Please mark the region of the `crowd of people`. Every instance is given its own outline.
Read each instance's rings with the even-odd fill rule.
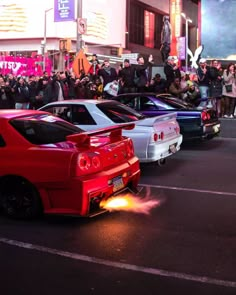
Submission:
[[[17,76],[16,78],[13,74],[4,75],[0,75],[0,109],[37,109],[50,102],[71,99],[108,99],[117,94],[123,93],[148,92],[153,92],[157,94],[165,93],[169,93],[176,97],[197,107],[214,107],[217,111],[219,117],[234,118],[236,102],[236,85],[235,64],[229,63],[226,68],[222,68],[221,63],[214,59],[209,65],[204,57],[200,59],[198,69],[193,73],[185,72],[181,70],[175,57],[169,55],[164,65],[164,76],[158,73],[152,77],[153,58],[151,54],[146,61],[140,54],[137,59],[137,64],[131,64],[129,60],[125,59],[118,69],[110,65],[109,58],[100,63],[95,53],[91,60],[91,66],[87,74],[82,70],[79,78],[75,76],[73,72],[66,71],[60,72],[51,72],[50,74],[45,71],[42,77],[31,75],[28,77]]]

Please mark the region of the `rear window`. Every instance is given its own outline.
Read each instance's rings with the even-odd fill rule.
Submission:
[[[75,125],[96,125],[96,123],[85,106],[81,104],[68,104],[64,103],[66,104],[54,105],[56,106],[43,107],[42,110],[49,112],[61,118],[62,119]]]
[[[157,99],[164,104],[165,104],[170,107],[167,108],[170,109],[188,109],[192,107],[192,105],[181,100],[177,98],[169,96],[165,96],[157,95]]]
[[[46,144],[57,143],[65,141],[67,136],[72,134],[84,132],[81,129],[58,118],[54,116],[48,115],[42,114],[44,115],[39,115],[27,116],[11,120],[10,123],[20,134],[30,142],[37,145]]]
[[[109,118],[115,123],[124,123],[137,121],[141,119],[143,119],[143,115],[139,113],[127,106],[119,103],[111,102],[107,102],[98,104],[97,103],[97,107]]]
[[[176,109],[185,109],[189,106],[186,104],[185,104],[181,101],[173,100],[170,98],[169,98],[165,100],[165,103]]]

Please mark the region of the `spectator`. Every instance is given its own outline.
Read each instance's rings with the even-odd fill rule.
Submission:
[[[13,94],[11,90],[11,88],[8,81],[5,82],[1,76],[0,89],[0,109],[10,109],[14,108],[14,101]]]
[[[177,78],[181,79],[181,75],[180,70],[176,62],[176,61],[175,57],[171,56],[170,55],[167,59],[167,61],[164,66],[164,72],[166,76],[167,86],[168,89],[173,81],[174,83],[175,78]]]
[[[153,79],[152,79],[149,87],[149,91],[152,92],[156,92],[154,93],[159,94],[166,93],[167,92],[167,88],[166,79],[162,78],[160,74],[158,72]]]
[[[98,76],[93,83],[93,81],[89,82],[87,86],[88,88],[88,98],[91,99],[102,99],[103,91],[103,85],[101,80]]]
[[[102,77],[103,83],[104,88],[108,83],[113,82],[113,81],[118,79],[118,76],[115,68],[111,67],[110,64],[109,59],[105,59],[104,62],[104,63],[100,70],[99,68],[98,75]]]
[[[199,66],[197,70],[197,78],[201,99],[200,106],[205,106],[207,103],[207,99],[209,98],[210,94],[209,92],[210,88],[210,68],[207,64],[207,62],[205,58],[201,58],[199,62]]]
[[[189,81],[188,84],[188,91],[186,93],[185,101],[194,105],[194,106],[198,106],[199,105],[201,96],[200,93],[199,89],[195,83],[191,81]]]
[[[222,82],[223,82],[221,65],[217,60],[213,60],[212,62],[212,66],[210,68],[210,96],[212,97],[214,106],[216,109],[218,116],[221,116],[221,107],[222,89]]]
[[[59,73],[58,81],[62,90],[63,99],[65,100],[69,99],[69,78],[70,76],[67,71],[63,71]]]
[[[223,78],[224,82],[223,85],[223,89],[222,93],[224,100],[225,103],[224,108],[224,113],[223,117],[228,118],[234,118],[234,111],[236,103],[236,83],[235,66],[233,63],[229,63],[227,67],[228,68],[223,71]]]
[[[46,104],[50,102],[54,101],[53,98],[52,86],[50,80],[50,78],[48,78],[45,76],[38,81],[37,94],[35,98],[36,98],[35,109],[37,109]]]
[[[67,91],[64,95],[65,88],[68,86],[65,87],[65,85],[62,80],[66,77],[64,73],[65,72],[60,72],[58,73],[52,77],[52,81],[50,81],[51,89],[51,93],[49,97],[47,97],[51,100],[48,102],[57,101],[61,101],[65,99],[65,94],[67,98],[68,93]]]
[[[75,73],[74,74],[73,72],[69,74],[68,72],[67,78],[69,90],[68,88],[68,99],[75,99],[76,97],[76,92],[75,90],[76,86],[75,88],[76,78]]]
[[[49,77],[49,75],[47,71],[43,71],[43,76],[42,77],[43,79],[46,78],[48,79]]]
[[[30,75],[28,80],[28,84],[30,93],[30,109],[36,109],[40,107],[41,105],[38,106],[37,103],[36,97],[37,93],[38,83],[37,84],[35,75]]]
[[[100,63],[98,59],[96,54],[93,54],[92,57],[91,62],[90,60],[91,65],[89,70],[88,73],[93,81],[95,80],[98,74],[98,72],[100,68]]]
[[[30,103],[30,93],[28,85],[24,79],[23,77],[18,77],[17,82],[14,87],[15,105],[15,109],[29,109]]]
[[[171,84],[169,88],[169,93],[176,97],[180,99],[182,99],[184,93],[186,93],[189,89],[189,87],[187,86],[183,88],[181,88],[181,85],[180,80],[177,76]]]
[[[13,74],[9,73],[7,76],[7,79],[9,83],[9,85],[13,92],[14,85],[16,84],[16,81],[17,83],[15,76],[14,78]]]
[[[147,62],[146,63],[143,56],[139,56],[137,59],[138,64],[136,65],[135,66],[135,75],[134,73],[135,78],[134,78],[138,92],[146,92],[150,84],[151,76],[151,69],[153,62],[153,57],[154,56],[150,55]]]
[[[87,99],[89,96],[88,85],[90,82],[90,81],[89,77],[85,75],[86,76],[80,76],[84,78],[76,79],[75,82],[74,86],[75,88],[75,94],[77,99]]]
[[[107,84],[118,80],[118,76],[115,68],[111,67],[110,64],[109,59],[105,59],[104,61],[104,65],[99,69],[98,74],[101,78],[103,82],[104,89]],[[106,98],[110,98],[110,96],[105,90],[104,92],[104,97]]]
[[[136,87],[134,81],[134,75],[135,69],[134,67],[130,65],[130,63],[129,59],[125,59],[124,62],[124,67],[118,71],[118,76],[120,79],[120,88],[119,93],[132,93],[136,91]]]

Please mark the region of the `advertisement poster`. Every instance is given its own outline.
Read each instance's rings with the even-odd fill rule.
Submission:
[[[75,0],[54,0],[54,22],[67,21],[74,21],[75,19]]]

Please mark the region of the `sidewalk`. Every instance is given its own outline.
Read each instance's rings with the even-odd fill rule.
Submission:
[[[224,118],[220,118],[221,124],[221,131],[219,135],[219,137],[230,138],[236,138],[236,118],[234,119]]]

